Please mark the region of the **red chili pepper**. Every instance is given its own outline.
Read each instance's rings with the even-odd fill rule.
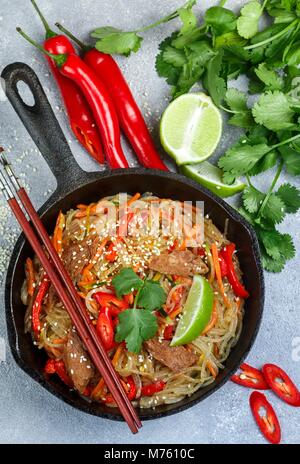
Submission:
[[[266,382],[263,373],[259,370],[245,363],[240,366],[241,374],[236,374],[231,377],[231,381],[242,386],[249,388],[257,389],[262,390],[270,390],[269,386]]]
[[[165,382],[161,381],[157,381],[157,382],[143,386],[141,390],[141,396],[152,396],[156,393],[160,392],[161,391],[165,388],[166,384]]]
[[[235,250],[235,244],[231,243],[225,246],[220,252],[220,256],[223,257],[227,267],[227,271],[226,275],[228,280],[231,285],[236,296],[243,298],[248,298],[249,294],[243,285],[239,280],[236,274],[232,258],[233,254]]]
[[[19,28],[16,30],[29,42],[45,54],[54,60],[62,75],[71,79],[80,88],[86,99],[93,114],[101,136],[106,156],[108,163],[112,169],[129,167],[121,146],[121,137],[118,119],[113,103],[104,85],[94,72],[77,55],[72,53],[62,54],[51,54],[28,36]]]
[[[128,305],[126,301],[122,299],[118,299],[115,295],[103,292],[98,292],[93,295],[96,300],[101,307],[109,307],[112,311],[112,316],[116,316],[122,311],[128,308]]]
[[[131,375],[129,377],[122,379],[121,377],[121,382],[127,394],[128,400],[132,401],[136,398],[137,389],[133,379]],[[104,401],[106,404],[110,404],[115,403],[115,401],[113,397],[109,392],[105,397]]]
[[[107,252],[106,256],[105,254],[105,259],[110,262],[114,262],[117,258],[117,253],[118,255],[116,248],[115,250],[116,245],[113,241],[109,246]]]
[[[223,256],[221,255],[223,254],[219,254],[219,260],[220,264],[221,276],[223,277],[227,276],[228,272],[228,270],[226,262]]]
[[[42,308],[42,304],[45,297],[49,289],[50,285],[50,281],[47,275],[45,274],[40,285],[34,302],[33,301],[32,312],[32,328],[36,338],[38,338],[40,333],[41,328],[40,325],[40,316]]]
[[[105,349],[108,351],[112,349],[114,345],[114,333],[112,320],[111,315],[109,308],[106,308],[102,311],[100,311],[97,322],[97,331],[101,339]]]
[[[272,364],[265,364],[262,369],[265,378],[267,383],[272,390],[285,402],[292,406],[300,407],[300,393],[298,389],[286,372],[276,365]]]
[[[83,60],[100,78],[106,87],[114,103],[121,126],[132,146],[139,160],[145,167],[165,170],[169,170],[162,161],[159,156],[142,114],[122,73],[117,63],[110,55],[102,53],[94,48],[86,46],[63,27],[59,24],[55,25],[76,42],[81,48],[83,52]]]
[[[249,401],[252,412],[257,424],[259,427],[262,433],[268,441],[274,444],[279,444],[281,437],[281,430],[279,422],[276,414],[273,408],[263,393],[255,391],[251,393]]]
[[[205,248],[201,247],[198,247],[197,251],[197,255],[203,258],[204,257],[206,256],[206,252]]]
[[[47,374],[51,375],[53,374],[57,374],[63,382],[64,383],[69,386],[72,386],[73,384],[67,373],[64,362],[61,360],[48,359],[44,368],[44,372]]]
[[[82,92],[73,81],[63,76],[59,71],[53,60],[49,57],[47,57],[48,62],[62,95],[72,131],[78,140],[91,155],[95,160],[102,164],[105,162],[102,145],[97,127],[93,116],[86,100]],[[44,42],[44,48],[49,52],[55,54],[60,54],[75,53],[75,49],[69,39],[63,35],[59,35],[52,31],[49,26],[34,0],[31,1],[33,5],[40,17],[44,25],[46,33],[46,39]]]
[[[163,336],[165,340],[171,340],[173,337],[173,325],[167,325],[164,330]]]

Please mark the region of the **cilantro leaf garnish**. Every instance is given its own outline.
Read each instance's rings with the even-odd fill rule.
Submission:
[[[284,130],[294,128],[293,120],[294,112],[287,96],[283,92],[277,91],[273,92],[269,91],[264,93],[255,104],[252,111],[255,121],[272,131]]]
[[[276,194],[282,200],[285,205],[286,211],[288,213],[295,213],[299,210],[300,206],[300,191],[294,186],[290,184],[286,183],[281,185]]]
[[[166,299],[166,294],[164,290],[159,283],[149,280],[145,280],[143,285],[141,288],[137,302],[137,306],[144,308],[147,310],[152,311],[156,309],[160,309],[163,304],[165,303]]]
[[[126,268],[121,270],[119,274],[113,278],[112,283],[118,297],[131,293],[133,290],[137,290],[133,308],[125,310],[118,315],[119,323],[117,327],[116,341],[120,342],[125,341],[128,350],[136,353],[140,351],[141,345],[144,341],[153,337],[157,331],[158,327],[156,316],[152,312],[155,310],[159,310],[166,300],[166,293],[159,283],[151,280],[146,279],[142,280],[131,268]]]
[[[138,309],[127,309],[119,314],[119,323],[117,326],[115,340],[119,342],[125,341],[128,351],[135,353],[140,353],[142,342],[154,337],[158,329],[157,319],[155,315],[149,311]]]
[[[241,10],[241,15],[237,21],[237,29],[239,34],[244,38],[248,39],[254,36],[258,31],[258,23],[260,18],[263,11],[263,8],[259,2],[254,0],[246,4]]]
[[[225,100],[229,107],[231,111],[234,115],[229,119],[229,123],[236,126],[240,127],[245,128],[251,127],[254,123],[253,117],[250,110],[247,105],[247,96],[245,93],[241,92],[234,88],[231,88],[226,91]]]
[[[133,270],[132,268],[123,268],[119,273],[119,274],[112,279],[112,283],[114,287],[117,297],[119,298],[127,294],[132,293],[132,291],[140,289],[143,285],[143,280],[139,278],[137,274]]]

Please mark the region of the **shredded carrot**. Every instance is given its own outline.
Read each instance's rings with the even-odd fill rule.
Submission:
[[[216,378],[217,374],[218,374],[217,370],[213,364],[209,361],[207,363],[207,367],[213,377]]]
[[[84,204],[79,204],[75,207],[78,209],[82,210],[86,210],[86,209],[88,206]]]
[[[95,277],[94,276],[90,271],[94,266],[94,263],[101,254],[105,247],[108,241],[108,238],[105,238],[100,244],[97,249],[95,254],[91,259],[88,265],[85,266],[82,272],[83,278],[84,276],[84,281],[87,281],[87,283],[91,283],[93,282]]]
[[[217,279],[221,294],[222,294],[223,300],[227,308],[230,308],[230,303],[225,293],[221,272],[219,258],[217,247],[216,243],[213,243],[211,247],[213,261],[214,263],[215,271]]]
[[[128,199],[127,206],[129,206],[139,199],[141,196],[141,194],[140,193],[136,193],[134,196],[133,195],[129,201]]]
[[[215,278],[215,270],[214,261],[213,261],[211,252],[208,246],[209,245],[205,245],[206,254],[208,261],[208,262],[210,269],[210,274],[208,279],[209,283],[212,283]]]
[[[215,301],[214,299],[212,312],[210,320],[207,326],[206,326],[201,334],[201,335],[205,335],[206,334],[216,325],[218,318],[217,308],[216,299]]]
[[[34,292],[35,282],[35,276],[33,264],[32,260],[29,258],[27,258],[25,266],[26,270],[27,282],[27,291],[29,295],[29,296],[33,296]]]
[[[169,316],[171,319],[175,319],[182,311],[182,307],[180,305],[180,307],[176,309],[169,314]]]
[[[101,395],[103,388],[105,385],[103,378],[102,377],[96,386],[92,391],[91,393],[91,397],[96,398],[97,398]]]
[[[52,343],[57,344],[62,344],[66,341],[66,337],[62,338],[59,338],[52,340]]]
[[[84,299],[86,298],[86,295],[82,292],[77,292],[80,297]]]
[[[112,362],[112,363],[115,368],[120,358],[121,354],[123,350],[123,348],[122,344],[120,344],[117,349],[113,357]]]
[[[76,218],[83,218],[87,216],[88,214],[92,215],[96,213],[96,210],[97,204],[93,204],[93,202],[91,205],[87,206],[85,210],[81,209],[75,215]],[[80,205],[78,206],[82,206],[84,205]]]
[[[219,356],[219,348],[217,344],[218,343],[214,343],[213,352],[215,357],[218,358]]]
[[[53,236],[53,243],[54,247],[59,255],[60,256],[62,252],[62,241],[63,231],[65,227],[65,217],[61,211],[60,210],[57,220]]]
[[[103,378],[102,377],[94,389],[91,394],[92,397],[96,398],[100,396],[101,396],[101,394],[105,385]],[[118,361],[120,358],[123,348],[122,344],[120,344],[117,349],[114,355],[112,360],[112,364],[114,367],[116,366]]]

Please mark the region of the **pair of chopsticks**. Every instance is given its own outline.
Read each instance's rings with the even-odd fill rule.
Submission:
[[[2,168],[0,171],[0,187],[8,204],[21,227],[28,241],[36,254],[63,304],[68,312],[73,323],[82,341],[95,365],[112,395],[130,429],[133,433],[137,433],[142,424],[135,411],[105,350],[93,324],[88,314],[84,304],[79,296],[69,275],[63,265],[61,260],[53,246],[51,241],[46,231],[25,190],[19,183],[18,179],[14,174],[10,165],[2,154],[0,157],[0,161]],[[15,193],[24,209],[27,213],[31,221],[32,225],[28,221],[16,198]],[[4,150],[0,146],[0,153]]]

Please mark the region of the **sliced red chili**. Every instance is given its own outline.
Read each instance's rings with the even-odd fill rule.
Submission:
[[[121,382],[126,392],[127,396],[130,401],[134,400],[136,396],[137,390],[135,383],[132,376],[130,376],[126,378],[121,378]],[[107,404],[111,404],[115,403],[115,401],[111,393],[108,393],[103,401]]]
[[[110,262],[114,262],[117,258],[118,254],[116,247],[116,245],[113,241],[109,246],[107,252],[105,256],[105,259]]]
[[[224,260],[226,264],[227,268],[226,276],[234,291],[235,295],[241,298],[248,298],[249,294],[248,292],[240,281],[236,273],[234,266],[232,257],[235,250],[235,243],[230,243],[221,250],[220,255]]]
[[[40,333],[41,328],[40,323],[40,316],[42,308],[43,301],[48,291],[50,286],[50,281],[49,279],[45,274],[40,285],[34,302],[33,301],[32,312],[32,328],[36,338],[38,338]]]
[[[133,293],[129,293],[131,294],[125,295],[124,294],[123,298],[127,305],[127,309],[128,308],[134,303],[134,297]]]
[[[268,401],[265,395],[259,392],[255,391],[251,393],[249,401],[252,412],[256,422],[260,429],[262,433],[269,442],[275,444],[279,444],[281,437],[281,430],[279,422],[276,414],[272,406]]]
[[[57,374],[62,381],[64,383],[70,387],[73,385],[73,384],[66,370],[66,368],[63,360],[59,360],[49,359],[46,363],[44,368],[44,372],[49,375]]]
[[[272,390],[285,402],[292,406],[299,407],[300,405],[300,392],[296,386],[290,378],[285,371],[276,365],[272,364],[265,364],[262,369],[265,378],[267,383]]]
[[[93,295],[97,302],[100,306],[105,308],[109,307],[111,310],[111,316],[115,317],[116,316],[122,311],[128,308],[128,305],[125,300],[121,299],[118,299],[115,295],[103,292],[98,292]]]
[[[105,349],[108,351],[113,348],[114,344],[114,333],[112,320],[109,308],[105,308],[104,310],[100,312],[98,317],[97,324],[97,331],[100,336],[101,339]]]
[[[164,330],[163,335],[164,339],[167,340],[171,340],[173,337],[173,325],[169,324],[171,325],[167,325]]]
[[[220,268],[221,272],[221,276],[223,277],[227,276],[228,272],[228,270],[226,262],[224,258],[220,252],[219,256]]]
[[[143,386],[141,390],[141,395],[144,396],[152,396],[156,393],[157,393],[161,391],[165,388],[166,384],[165,382],[161,381],[157,381],[157,382]]]
[[[266,382],[263,373],[259,370],[245,363],[240,366],[241,374],[236,374],[231,377],[231,381],[240,385],[248,388],[252,388],[262,390],[266,390],[270,389],[269,385]]]

